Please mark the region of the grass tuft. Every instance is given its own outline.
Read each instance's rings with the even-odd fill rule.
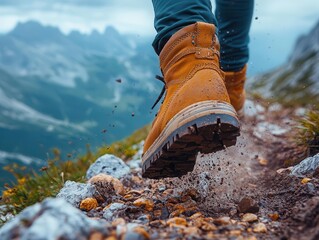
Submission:
[[[46,198],[56,196],[59,191],[63,186],[65,181],[69,180],[79,182],[85,182],[85,178],[86,172],[90,165],[99,157],[107,153],[115,155],[125,160],[127,160],[133,156],[138,150],[133,146],[145,139],[150,128],[150,126],[146,126],[135,132],[129,137],[121,141],[116,142],[108,146],[102,146],[96,153],[92,153],[88,145],[86,154],[79,156],[72,160],[63,160],[58,149],[53,149],[53,158],[49,160],[47,165],[42,167],[39,171],[15,164],[8,165],[4,168],[13,175],[15,179],[15,183],[5,184],[0,204],[6,206],[0,213],[3,216],[10,214],[16,215],[17,214],[27,207],[41,201]],[[2,220],[2,224],[6,221]]]
[[[319,153],[319,111],[318,111],[313,110],[306,113],[305,117],[301,118],[299,121],[297,140],[298,144],[299,144],[305,148],[308,154],[308,156],[312,156],[318,153]]]

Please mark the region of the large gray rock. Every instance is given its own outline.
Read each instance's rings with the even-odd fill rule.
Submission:
[[[80,240],[88,239],[90,234],[93,232],[100,232],[105,235],[107,235],[107,223],[101,220],[99,221],[90,219],[79,210],[75,208],[63,199],[46,198],[42,203],[38,203],[27,208],[0,229],[0,239],[3,240],[15,239],[26,240],[55,240],[59,239],[72,240]]]
[[[92,197],[96,197],[97,193],[95,186],[89,183],[88,184],[73,182],[75,181],[69,181],[65,182],[64,186],[57,195],[57,198],[62,198],[64,199],[71,204],[76,207],[78,207],[81,201],[86,198]]]
[[[92,178],[92,177],[102,173],[105,174],[110,175],[118,179],[122,177],[130,172],[130,167],[125,164],[123,160],[113,155],[109,154],[105,154],[96,160],[89,168],[86,174],[86,178],[88,179]]]
[[[315,156],[304,159],[304,160],[292,168],[291,175],[293,175],[299,177],[309,176],[313,175],[316,171],[319,171],[319,153],[315,155]]]

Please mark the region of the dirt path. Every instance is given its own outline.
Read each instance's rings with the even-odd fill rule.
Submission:
[[[116,197],[109,199],[98,209],[87,213],[91,217],[102,217],[104,210],[110,208],[111,204],[115,202],[125,204],[119,209],[115,208],[110,219],[113,223],[113,230],[114,236],[121,236],[125,239],[257,239],[319,239],[319,180],[314,178],[307,182],[302,183],[300,178],[290,176],[288,171],[277,173],[278,168],[282,167],[285,157],[289,156],[290,147],[287,138],[293,124],[289,113],[285,113],[280,109],[271,110],[267,111],[260,106],[254,106],[246,118],[242,122],[242,130],[237,145],[217,153],[206,155],[199,155],[193,172],[181,178],[175,178],[155,181],[142,179],[140,169],[135,170],[132,176],[122,181],[127,191],[123,197]]]

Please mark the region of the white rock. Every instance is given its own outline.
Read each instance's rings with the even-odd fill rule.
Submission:
[[[319,169],[319,153],[312,157],[310,157],[305,159],[295,166],[293,168],[290,174],[298,177],[302,177],[311,175],[316,172],[317,169]]]
[[[36,240],[34,239],[49,240],[63,239],[70,240],[80,240],[88,239],[89,235],[92,231],[98,231],[107,234],[106,229],[106,223],[100,220],[100,221],[93,220],[87,217],[79,210],[75,208],[63,199],[46,198],[42,203],[38,203],[25,209],[12,220],[4,225],[0,230],[0,239],[3,240],[15,239],[28,240]]]
[[[96,193],[96,189],[94,185],[90,184],[79,183],[72,181],[68,181],[66,182],[65,182],[64,186],[57,195],[57,198],[62,198],[64,199],[71,204],[76,207],[78,207],[81,201],[86,198],[94,197]]]
[[[255,131],[261,134],[266,132],[276,136],[281,135],[287,133],[289,129],[287,128],[283,128],[277,125],[267,122],[262,122],[258,123],[255,129]]]
[[[113,155],[109,154],[105,154],[96,160],[89,168],[86,174],[86,178],[89,179],[98,174],[103,173],[114,177],[119,179],[130,172],[130,167],[125,164],[123,160]]]
[[[118,217],[118,213],[126,209],[126,205],[125,205],[121,203],[112,203],[108,208],[104,209],[103,217],[108,221],[111,221],[117,218]]]
[[[247,99],[245,102],[244,108],[244,112],[245,116],[250,117],[254,117],[259,115],[260,114],[265,112],[265,108],[259,104],[252,101],[253,100]]]

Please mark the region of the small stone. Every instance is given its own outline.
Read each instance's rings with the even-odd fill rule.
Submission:
[[[201,226],[200,228],[205,231],[213,231],[217,230],[217,228],[214,224],[205,222],[206,221],[203,221]]]
[[[242,232],[241,230],[231,230],[229,233],[230,236],[241,236]]]
[[[287,168],[281,168],[276,171],[278,174],[290,174],[293,168],[294,167],[289,167]]]
[[[275,213],[268,214],[268,215],[272,221],[277,221],[279,219],[279,215],[277,212]]]
[[[257,215],[251,213],[247,213],[243,215],[241,220],[244,222],[254,222],[258,220],[258,219]]]
[[[134,206],[138,207],[142,207],[146,210],[148,211],[152,211],[154,207],[154,202],[152,200],[144,198],[140,198],[136,200],[133,203]]]
[[[174,225],[178,225],[187,226],[187,221],[183,218],[179,217],[175,217],[167,220],[167,225],[171,226]]]
[[[230,217],[221,217],[214,220],[215,225],[216,224],[219,225],[227,225],[231,224],[231,220]]]
[[[257,202],[250,197],[245,197],[239,202],[238,207],[238,211],[241,213],[257,213],[259,211],[259,207]]]
[[[150,236],[148,232],[142,227],[137,227],[132,230],[145,238],[143,239],[150,239]]]
[[[121,218],[116,218],[118,219],[113,220],[112,225],[113,226],[115,227],[119,225],[125,225],[126,223],[125,219]]]
[[[198,235],[199,233],[199,229],[196,227],[188,227],[183,229],[184,234],[189,235]]]
[[[126,211],[124,210],[128,207],[126,205],[119,203],[113,203],[103,209],[104,213],[103,214],[103,219],[104,217],[107,221],[111,221],[119,217],[120,213]]]
[[[102,233],[99,232],[95,232],[91,234],[89,240],[103,240],[104,238]]]
[[[267,166],[268,164],[268,160],[264,158],[259,158],[258,160],[260,165],[263,166]]]
[[[98,207],[98,203],[96,199],[94,198],[87,198],[83,200],[82,200],[80,204],[80,209],[82,210],[89,211]]]
[[[98,174],[90,179],[88,182],[94,185],[101,195],[105,196],[106,198],[108,195],[112,195],[115,193],[118,195],[124,195],[125,192],[124,187],[120,180],[109,175],[103,174]]]
[[[198,212],[189,217],[189,219],[193,219],[191,220],[201,217],[203,217],[203,214],[200,212]]]
[[[309,178],[306,177],[302,179],[301,182],[302,184],[306,184],[312,180],[313,179]]]
[[[253,232],[258,233],[266,233],[267,231],[266,225],[263,223],[257,223],[253,228]]]

